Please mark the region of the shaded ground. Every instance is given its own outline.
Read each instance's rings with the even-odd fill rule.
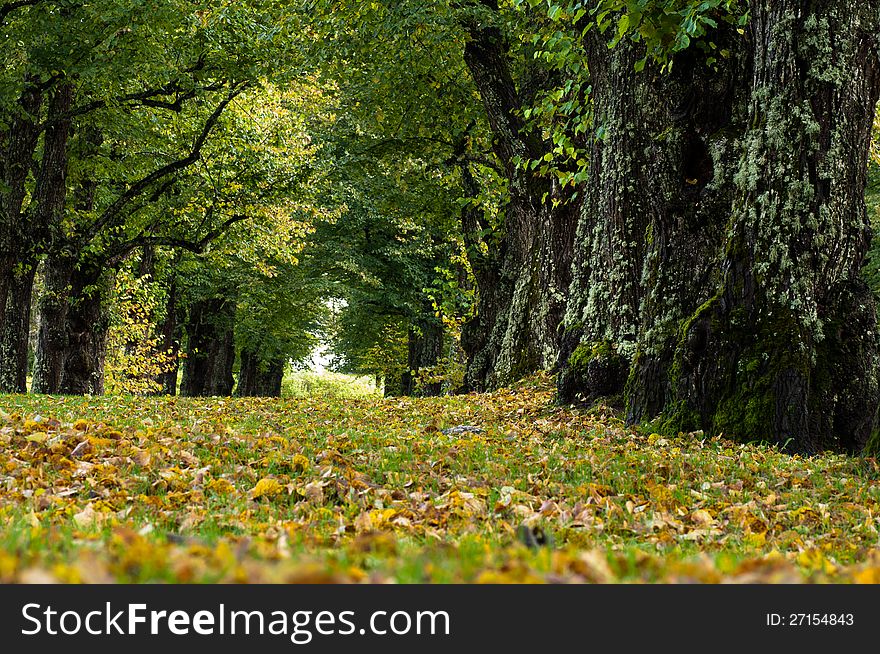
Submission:
[[[0,581],[254,581],[446,582],[641,581],[841,581],[880,582],[877,516],[880,512],[880,471],[874,460],[840,457],[792,458],[771,449],[690,434],[671,440],[624,429],[613,416],[553,407],[550,384],[540,378],[513,389],[485,395],[412,400],[299,398],[286,400],[234,399],[0,397]],[[444,434],[443,429],[460,425],[480,426],[482,433]]]

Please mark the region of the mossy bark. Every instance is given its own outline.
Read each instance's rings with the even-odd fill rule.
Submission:
[[[876,426],[880,391],[878,387],[878,342],[874,301],[860,275],[871,233],[864,202],[866,167],[873,115],[880,91],[877,40],[880,18],[877,4],[843,0],[814,1],[781,0],[754,5],[749,33],[754,49],[754,70],[750,91],[750,126],[742,139],[731,218],[726,227],[714,296],[682,323],[670,377],[672,392],[664,411],[667,426],[683,429],[702,427],[737,438],[773,442],[798,452],[813,453],[826,449],[854,451],[862,450]]]
[[[504,210],[503,235],[477,265],[478,315],[463,329],[462,344],[468,358],[464,385],[471,390],[483,390],[499,386],[542,368],[549,369],[555,364],[558,353],[558,327],[564,310],[566,291],[569,284],[572,247],[576,217],[572,203],[555,204],[568,198],[556,185],[526,169],[521,163],[542,158],[548,149],[538,132],[526,128],[520,112],[527,100],[513,79],[505,40],[498,27],[470,26],[470,39],[466,46],[464,56],[482,100],[495,138],[495,150],[507,177],[509,198]],[[473,241],[478,219],[473,214],[463,217],[465,239]]]
[[[558,389],[561,401],[570,401],[622,393],[628,362],[634,352],[640,321],[640,308],[643,296],[642,280],[648,226],[659,203],[649,192],[655,157],[662,145],[657,142],[664,105],[656,83],[657,71],[635,72],[635,65],[644,55],[643,49],[627,40],[610,50],[602,35],[589,31],[586,42],[591,76],[595,126],[591,149],[588,187],[577,226],[573,269],[559,360]],[[595,354],[585,366],[582,347],[593,350],[596,343],[608,344],[608,355]]]
[[[665,101],[661,116],[655,115],[652,155],[647,183],[648,194],[655,206],[648,225],[642,283],[643,293],[636,349],[626,385],[626,417],[631,424],[655,418],[676,397],[671,387],[675,351],[679,343],[681,325],[716,293],[721,248],[735,193],[733,175],[739,163],[739,145],[748,121],[751,54],[746,44],[731,26],[713,33],[713,40],[731,55],[708,66],[701,54],[688,50],[674,58],[672,72],[656,80]]]
[[[874,302],[861,274],[871,232],[864,205],[867,153],[880,84],[877,56],[880,6],[853,0],[778,0],[753,3],[751,21],[743,38],[722,24],[710,38],[732,56],[708,66],[694,48],[675,57],[671,75],[631,71],[638,47],[626,42],[609,51],[590,49],[598,132],[593,152],[591,188],[580,223],[559,384],[562,400],[616,393],[620,366],[628,367],[625,395],[629,423],[653,422],[654,429],[672,431],[702,429],[740,439],[773,442],[801,452],[861,450],[875,430],[880,399],[878,341]]]

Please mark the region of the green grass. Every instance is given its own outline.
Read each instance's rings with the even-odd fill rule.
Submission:
[[[323,397],[344,398],[365,397],[380,394],[373,379],[367,376],[360,376],[324,371],[320,372],[308,371],[290,371],[285,375],[282,385],[282,397]]]
[[[269,399],[0,396],[0,581],[31,580],[161,582],[265,581],[526,582],[563,581],[880,581],[877,516],[880,511],[880,472],[874,460],[831,455],[811,458],[789,457],[772,448],[686,434],[670,439],[626,429],[610,412],[585,412],[555,406],[545,379],[491,394],[423,399],[324,396]],[[550,545],[531,548],[521,543],[521,528],[548,534]],[[444,435],[441,429],[460,424],[481,425],[483,434]]]

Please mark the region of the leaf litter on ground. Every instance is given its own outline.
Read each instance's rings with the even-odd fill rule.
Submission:
[[[117,582],[522,583],[703,583],[880,582],[880,549],[877,520],[880,509],[880,469],[873,459],[828,455],[805,458],[698,433],[667,437],[626,428],[610,409],[554,406],[550,380],[540,377],[494,393],[423,399],[239,398],[69,397],[7,396],[0,398],[0,582]]]

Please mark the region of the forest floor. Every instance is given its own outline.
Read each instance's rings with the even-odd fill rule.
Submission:
[[[880,582],[880,470],[873,459],[837,457],[791,458],[775,449],[692,434],[666,438],[627,429],[607,410],[586,411],[552,405],[552,391],[546,379],[537,379],[491,394],[425,399],[335,398],[249,399],[0,397],[0,582],[129,582],[689,582]],[[443,433],[459,424],[477,426],[481,432]]]

